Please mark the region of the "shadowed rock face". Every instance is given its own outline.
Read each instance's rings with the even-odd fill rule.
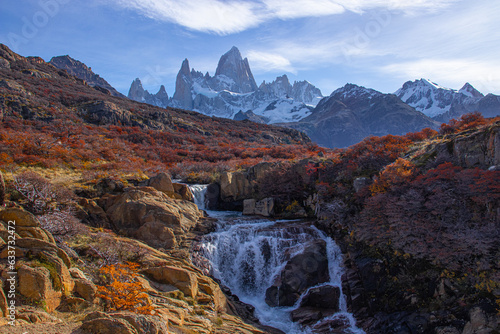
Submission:
[[[328,261],[326,253],[326,243],[322,240],[316,240],[308,245],[301,254],[296,255],[289,260],[285,267],[272,286],[266,290],[266,303],[271,306],[293,306],[297,301],[302,293],[312,286],[329,281],[328,265]]]
[[[340,310],[339,305],[340,291],[339,287],[327,285],[324,286],[316,287],[309,290],[307,294],[303,298],[298,308],[291,312],[292,321],[297,322],[303,325],[312,324],[325,317],[335,314]]]
[[[320,145],[332,148],[349,146],[358,142],[369,135],[381,136],[389,134],[398,135],[403,135],[409,132],[415,132],[427,127],[436,128],[439,124],[401,101],[397,96],[390,94],[385,94],[358,86],[349,84],[332,93],[330,97],[321,100],[311,114],[298,122],[281,124],[280,125],[302,131],[309,135],[311,139]]]
[[[139,102],[143,102],[165,108],[169,105],[169,98],[164,86],[162,84],[159,90],[156,94],[152,94],[143,88],[142,84],[139,78],[136,78],[132,83],[128,94],[128,98]]]
[[[175,92],[173,96],[173,100],[177,101],[178,105],[183,108],[189,109],[193,109],[193,100],[191,91],[191,87],[193,83],[188,59],[185,59],[182,64],[179,72],[176,79],[176,85]]]

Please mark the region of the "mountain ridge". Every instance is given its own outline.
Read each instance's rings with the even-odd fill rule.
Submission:
[[[327,111],[318,107],[323,100],[336,96],[338,100],[347,105],[343,110],[337,106],[336,122],[329,131],[329,137],[340,122],[345,122],[350,130],[339,130],[337,136],[357,128],[355,136],[352,132],[340,143],[347,145],[360,140],[366,135],[390,132],[400,135],[403,127],[395,127],[388,122],[392,131],[383,131],[380,126],[361,125],[359,118],[361,109],[365,115],[369,109],[360,100],[373,99],[385,95],[378,91],[353,84],[348,84],[332,92],[328,97],[324,97],[319,89],[306,80],[296,81],[292,85],[285,73],[269,83],[264,81],[257,87],[247,58],[243,58],[237,47],[233,47],[221,57],[213,77],[191,68],[188,59],[184,59],[176,78],[176,83],[174,95],[170,97],[162,84],[155,95],[144,89],[139,78],[133,80],[127,96],[133,100],[165,108],[169,106],[198,112],[202,114],[238,120],[250,120],[258,123],[281,124],[304,131],[313,137],[318,136],[317,127],[320,123],[329,124],[318,117]],[[453,118],[458,118],[463,114],[478,111],[486,117],[493,117],[500,114],[500,96],[489,94],[485,96],[468,83],[458,90],[441,86],[427,79],[406,82],[394,93],[402,102],[438,122],[446,122]],[[85,80],[92,74],[106,83],[95,87],[107,87],[110,92],[114,89],[84,64],[73,60],[70,56],[53,57],[62,64],[74,64],[75,68],[71,72]],[[394,110],[398,109],[408,116],[409,111],[402,108],[397,100],[385,98],[384,107],[395,117]],[[422,124],[436,128],[436,123],[420,120]],[[369,119],[375,124],[380,122],[372,117],[364,116],[365,121]],[[334,139],[320,140],[322,145],[331,146],[328,142]],[[381,119],[387,119],[387,115],[379,112]],[[289,125],[303,120],[301,124]],[[327,116],[331,121],[332,113]],[[410,127],[412,131],[420,130]]]
[[[458,90],[444,87],[437,84],[428,79],[421,79],[405,82],[402,87],[394,93],[404,102],[437,121],[446,122],[453,118],[457,118],[466,113],[477,111],[481,113],[484,117],[492,117],[500,115],[500,103],[496,95],[492,94],[484,101],[486,97],[469,83],[465,83],[463,87]]]
[[[206,115],[229,118],[233,118],[240,112],[245,113],[251,110],[261,120],[266,120],[270,123],[299,120],[307,116],[323,96],[320,90],[307,81],[295,81],[292,86],[287,76],[283,75],[268,83],[264,81],[258,87],[255,81],[247,58],[243,58],[238,48],[233,46],[229,51],[222,55],[218,63],[214,77],[210,76],[208,72],[204,74],[190,67],[189,60],[184,58],[176,78],[175,92],[167,105],[175,107],[196,111]],[[137,96],[128,94],[130,99],[138,100]],[[136,86],[136,80],[131,84]]]
[[[89,85],[95,87],[95,86],[103,88],[109,91],[111,95],[121,97],[126,97],[119,92],[113,87],[104,79],[97,74],[92,71],[91,67],[89,67],[85,64],[73,58],[68,55],[58,56],[52,57],[48,63],[54,66],[59,69],[66,70],[68,73],[86,81]]]
[[[314,141],[320,145],[332,148],[336,147],[340,148],[352,145],[371,135],[380,136],[389,134],[396,135],[403,135],[409,132],[415,132],[427,127],[438,128],[438,123],[403,102],[395,94],[386,94],[370,89],[352,84],[346,84],[345,86],[336,90],[328,97],[321,100],[311,114],[298,122],[278,124],[279,125],[303,131]]]

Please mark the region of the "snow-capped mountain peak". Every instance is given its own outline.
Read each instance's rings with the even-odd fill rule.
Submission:
[[[421,80],[409,81],[403,84],[402,88],[398,89],[395,93],[402,101],[420,111],[430,117],[437,117],[443,114],[448,113],[457,105],[461,106],[474,104],[484,96],[468,83],[464,85],[463,89],[458,90],[447,88],[439,85],[427,79],[419,79]]]
[[[416,81],[425,86],[428,86],[435,89],[439,89],[451,91],[457,91],[455,90],[441,86],[436,83],[432,82],[430,79],[426,79],[422,78],[422,79]]]
[[[314,106],[319,102],[322,97],[321,91],[307,81],[296,81],[291,85],[287,75],[280,76],[270,83],[264,82],[257,87],[247,59],[243,59],[239,50],[234,46],[220,58],[216,71],[213,77],[190,68],[188,59],[184,60],[177,75],[175,93],[169,102],[169,106],[192,110],[208,115],[221,117],[232,118],[236,115],[271,123],[297,121],[309,115]],[[142,86],[138,89],[139,83],[138,79],[132,83],[131,91],[140,91],[130,95],[132,99],[145,102]],[[158,95],[165,96],[164,91],[160,89]]]
[[[227,90],[239,93],[248,93],[256,90],[257,86],[250,68],[249,63],[247,58],[243,59],[239,50],[234,46],[220,58],[215,74],[215,83],[220,83],[221,85],[218,90]]]
[[[466,96],[473,98],[480,98],[484,97],[484,95],[474,88],[471,84],[467,82],[458,92]]]
[[[342,100],[350,98],[365,97],[369,99],[376,96],[382,95],[383,94],[373,89],[362,87],[364,86],[360,86],[353,84],[349,83],[344,86],[334,91],[329,97],[334,97],[339,100]]]

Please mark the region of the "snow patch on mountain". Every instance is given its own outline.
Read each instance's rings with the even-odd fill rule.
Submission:
[[[216,71],[213,77],[190,68],[188,60],[184,60],[177,76],[175,93],[169,101],[169,106],[196,111],[211,116],[234,118],[237,113],[240,119],[250,111],[270,123],[297,121],[309,115],[313,109],[323,97],[320,90],[307,81],[296,81],[292,85],[286,75],[278,77],[273,81],[268,83],[264,82],[257,87],[247,59],[243,59],[238,49],[234,47],[220,58]],[[133,94],[128,97],[142,102],[146,102],[141,94]],[[138,82],[133,82],[134,90],[137,90]]]
[[[304,103],[295,101],[289,98],[287,99],[278,99],[272,102],[266,106],[262,106],[255,109],[254,113],[261,116],[266,117],[270,121],[267,123],[291,122],[295,122],[300,120],[310,115],[313,108],[304,104]]]
[[[484,96],[467,82],[462,89],[458,90],[447,88],[439,85],[427,79],[419,79],[421,80],[410,81],[406,82],[403,86],[394,93],[404,102],[419,111],[430,117],[436,117],[449,112],[458,106],[466,106],[475,104]]]

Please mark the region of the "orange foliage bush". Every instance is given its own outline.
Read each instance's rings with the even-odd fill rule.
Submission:
[[[106,301],[107,307],[111,311],[129,310],[137,313],[146,314],[152,314],[153,307],[146,290],[138,280],[139,275],[138,272],[139,265],[135,263],[127,262],[103,266],[99,271],[100,277],[103,281],[103,285],[98,285],[98,296]]]
[[[468,113],[461,116],[459,120],[451,119],[447,124],[445,123],[441,124],[439,132],[441,134],[449,134],[454,133],[461,130],[465,130],[479,127],[488,123],[488,121],[477,111],[472,113]]]
[[[391,186],[403,184],[403,183],[408,181],[415,173],[415,165],[409,161],[402,158],[398,158],[395,162],[385,167],[382,171],[379,176],[375,181],[370,187],[371,194],[374,195],[378,193],[383,193],[387,191]]]

